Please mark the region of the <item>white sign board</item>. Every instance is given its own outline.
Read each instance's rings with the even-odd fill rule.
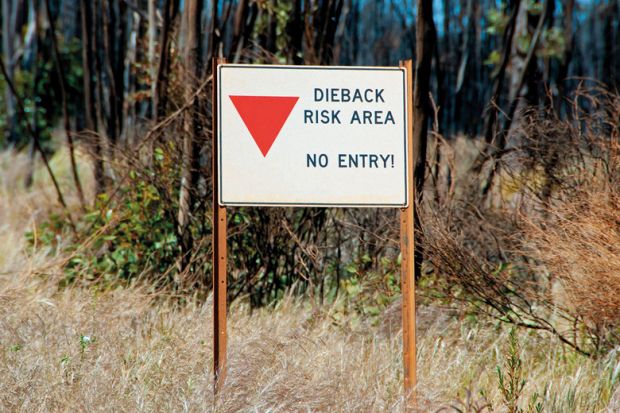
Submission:
[[[218,66],[218,123],[219,199],[221,205],[375,207],[407,207],[408,194],[406,78],[404,69],[387,67],[334,67],[251,65],[224,64]]]

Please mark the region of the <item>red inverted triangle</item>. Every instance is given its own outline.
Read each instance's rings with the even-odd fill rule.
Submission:
[[[300,97],[268,96],[229,96],[232,102],[264,157],[266,156],[299,98]]]

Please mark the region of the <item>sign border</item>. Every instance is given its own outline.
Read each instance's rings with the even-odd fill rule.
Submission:
[[[397,66],[314,66],[306,65],[302,66],[288,65],[264,65],[242,64],[220,64],[217,67],[218,88],[217,93],[218,131],[218,178],[219,182],[218,189],[218,205],[223,206],[243,206],[266,207],[323,207],[344,208],[348,207],[355,208],[409,208],[409,180],[408,139],[407,135],[408,127],[408,110],[407,93],[408,81],[405,68]],[[361,203],[303,203],[293,202],[289,203],[277,202],[228,202],[223,199],[222,158],[222,132],[223,126],[221,118],[222,114],[221,105],[222,100],[221,85],[221,78],[222,70],[227,68],[237,68],[277,70],[282,69],[311,70],[349,70],[372,71],[396,71],[401,72],[403,83],[403,129],[404,151],[404,187],[404,203],[379,204]]]

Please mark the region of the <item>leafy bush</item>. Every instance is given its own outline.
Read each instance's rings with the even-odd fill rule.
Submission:
[[[78,219],[77,234],[70,234],[67,220],[55,214],[40,226],[37,232],[29,232],[27,235],[31,245],[43,245],[51,247],[52,253],[61,252],[67,256],[65,285],[79,279],[103,281],[107,283],[128,282],[147,272],[157,273],[156,285],[171,281],[174,274],[173,268],[179,255],[179,249],[174,217],[170,206],[173,201],[162,194],[161,189],[143,177],[131,172],[128,177],[128,184],[121,187],[118,193],[112,198],[106,194],[100,194],[97,198],[94,206]]]

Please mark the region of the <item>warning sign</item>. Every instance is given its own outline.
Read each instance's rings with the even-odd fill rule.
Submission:
[[[407,205],[408,195],[406,76],[403,68],[283,66],[270,66],[225,64],[218,66],[218,126],[219,198],[221,205],[300,206],[342,206],[402,207]]]

